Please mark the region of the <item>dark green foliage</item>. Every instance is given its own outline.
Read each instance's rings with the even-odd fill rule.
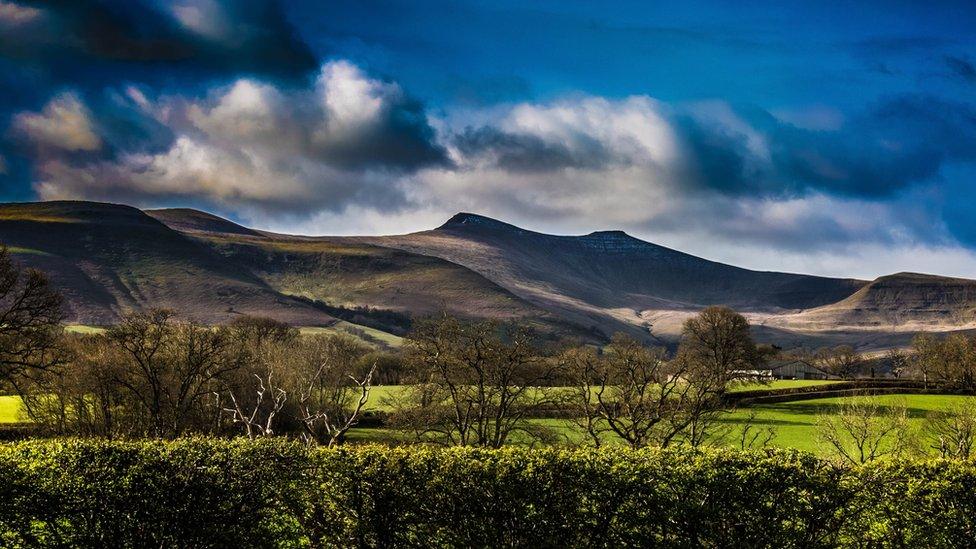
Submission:
[[[934,548],[968,546],[976,535],[976,465],[968,461],[887,462],[858,468],[841,468],[807,454],[781,451],[756,452],[671,450],[439,449],[425,447],[312,449],[285,440],[237,441],[190,439],[171,442],[39,441],[0,445],[0,545],[7,547],[67,546],[74,547],[507,547],[824,547],[849,546]]]

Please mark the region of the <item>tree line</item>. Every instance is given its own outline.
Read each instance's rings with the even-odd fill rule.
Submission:
[[[0,250],[0,382],[22,398],[28,416],[40,433],[113,438],[173,438],[191,434],[263,437],[288,434],[312,445],[336,445],[362,420],[375,384],[403,384],[403,389],[383,402],[386,423],[415,442],[497,448],[516,441],[530,444],[557,441],[559,430],[537,418],[564,418],[574,423],[589,444],[599,447],[614,439],[633,447],[682,445],[699,446],[728,434],[721,416],[729,411],[724,397],[734,384],[756,379],[772,357],[808,360],[839,376],[853,376],[865,358],[849,347],[785,353],[754,342],[746,319],[728,307],[708,307],[685,323],[675,352],[617,334],[607,345],[543,341],[527,326],[516,322],[472,321],[444,315],[415,321],[401,351],[381,352],[351,337],[342,335],[301,335],[297,329],[268,318],[243,316],[224,326],[206,326],[161,309],[129,313],[102,334],[68,334],[63,330],[64,302],[41,272],[20,268],[5,250]],[[897,374],[922,379],[947,390],[976,391],[976,337],[956,334],[945,337],[918,335],[910,352],[892,352],[889,357]],[[962,413],[945,416],[940,428],[947,433],[942,454],[968,454],[971,438],[959,434],[976,422]],[[747,423],[740,437],[743,448],[770,438]],[[843,430],[852,438],[857,410]]]

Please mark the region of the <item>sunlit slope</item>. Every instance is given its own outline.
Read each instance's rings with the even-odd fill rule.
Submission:
[[[66,297],[69,321],[81,324],[107,324],[116,321],[121,313],[153,306],[171,308],[186,316],[207,322],[224,322],[242,314],[265,314],[300,325],[328,325],[336,319],[312,305],[278,293],[256,276],[231,264],[207,247],[168,227],[137,209],[126,206],[99,203],[66,201],[0,205],[0,242],[9,246],[19,261],[45,271]]]
[[[444,311],[471,318],[520,319],[557,338],[567,336],[601,340],[618,331],[673,344],[683,321],[708,304],[730,305],[748,315],[758,338],[787,347],[851,343],[868,350],[904,345],[915,331],[945,331],[976,328],[976,281],[903,273],[870,282],[744,269],[700,258],[612,231],[564,237],[537,233],[475,214],[459,214],[437,229],[407,235],[378,237],[309,237],[282,235],[255,230],[204,212],[188,209],[142,211],[124,206],[79,201],[0,205],[0,238],[21,262],[46,270],[67,296],[71,322],[96,325],[114,322],[122,311],[162,305],[207,322],[223,322],[244,313],[269,315],[302,326],[329,326],[337,319],[402,336],[415,318]]]
[[[200,216],[170,210],[161,215],[155,211],[148,212],[171,226],[183,228],[187,233],[216,252],[228,262],[246,269],[278,292],[311,300],[326,306],[344,308],[356,321],[397,332],[396,320],[383,313],[390,312],[412,318],[445,312],[472,318],[499,319],[519,319],[532,323],[551,335],[581,335],[585,330],[569,324],[541,308],[534,306],[475,272],[439,258],[359,242],[349,238],[317,238],[258,233],[246,234],[235,225],[210,222],[193,224]],[[355,311],[366,307],[373,311]]]
[[[408,235],[371,238],[362,241],[440,257],[472,269],[531,302],[579,322],[593,322],[612,325],[650,326],[654,332],[673,335],[685,313],[713,304],[728,305],[741,310],[779,313],[826,305],[848,297],[863,285],[863,281],[750,270],[710,261],[637,239],[619,231],[597,232],[581,236],[560,236],[537,233],[474,214],[459,214],[438,229]],[[661,312],[672,315],[667,318],[658,318]]]
[[[875,327],[911,330],[948,329],[976,326],[976,281],[972,280],[913,273],[899,273],[878,278],[841,301],[784,318],[784,324],[799,327],[819,328],[832,327]]]

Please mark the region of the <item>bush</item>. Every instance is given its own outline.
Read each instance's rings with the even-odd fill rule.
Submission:
[[[70,546],[75,547],[409,547],[413,546],[496,547],[636,546],[656,547],[775,546],[779,547],[896,546],[958,547],[976,538],[976,469],[972,462],[926,461],[891,461],[860,467],[841,467],[803,453],[780,451],[746,452],[728,451],[589,449],[437,449],[428,447],[311,449],[285,440],[244,441],[188,439],[171,442],[63,440],[0,444],[0,544],[6,547]]]

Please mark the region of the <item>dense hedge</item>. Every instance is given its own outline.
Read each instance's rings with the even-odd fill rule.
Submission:
[[[198,440],[171,442],[106,442],[70,440],[0,444],[0,546],[108,547],[473,546],[585,547],[602,546],[749,546],[806,547],[851,545],[953,547],[970,545],[976,537],[976,466],[970,462],[887,463],[854,469],[836,467],[809,455],[789,452],[571,450],[483,450],[363,447],[338,450],[307,450],[295,443]]]

